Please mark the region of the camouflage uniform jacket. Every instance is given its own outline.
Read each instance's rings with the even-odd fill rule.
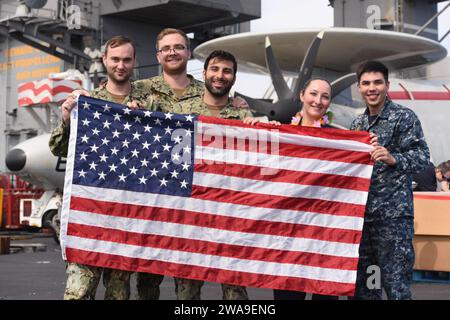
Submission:
[[[202,96],[186,101],[181,102],[173,106],[171,112],[175,113],[186,114],[192,114],[208,116],[212,116],[212,115],[208,107],[203,101],[203,94]],[[223,109],[222,109],[217,117],[221,118],[232,119],[237,119],[242,120],[248,116],[253,116],[248,108],[244,108],[234,107],[230,98],[229,98],[227,103]]]
[[[172,112],[172,107],[176,104],[180,102],[190,101],[192,99],[202,97],[204,90],[204,85],[201,81],[194,79],[191,75],[187,75],[190,80],[190,84],[186,88],[182,97],[177,97],[177,96],[164,79],[163,75],[159,75],[151,78],[137,81],[138,84],[143,86],[144,90],[149,93],[146,103],[149,108],[153,110],[167,112]]]
[[[430,153],[426,143],[420,122],[416,115],[412,110],[397,104],[386,98],[384,108],[373,122],[369,124],[369,109],[352,121],[351,130],[363,130],[375,133],[378,137],[378,143],[386,148],[396,160],[396,164],[391,166],[379,161],[375,163],[371,179],[371,183],[366,208],[366,214],[365,221],[386,221],[386,219],[405,218],[413,218],[412,174],[424,170],[429,164]]]
[[[60,156],[65,157],[67,156],[69,137],[70,131],[69,127],[64,122],[60,122],[62,123],[52,131],[49,142],[49,146],[52,153],[56,156]],[[137,82],[131,82],[131,89],[130,93],[122,102],[123,105],[133,100],[140,101],[148,101],[149,93],[142,83]],[[106,83],[90,92],[90,96],[94,98],[102,99],[108,101],[115,101],[111,95],[106,89]],[[147,109],[152,106],[146,105]]]

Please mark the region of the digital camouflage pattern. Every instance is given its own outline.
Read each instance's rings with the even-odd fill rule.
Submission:
[[[104,299],[107,300],[128,300],[130,295],[130,278],[131,272],[119,270],[104,268],[83,265],[75,263],[69,263],[66,272],[68,274],[64,296],[64,300],[95,300],[95,294],[102,274],[103,272],[103,282],[106,289]]]
[[[56,156],[66,157],[67,155],[70,130],[68,125],[67,125],[61,120],[61,124],[52,131],[49,141],[49,146],[52,153]],[[150,105],[146,104],[150,94],[147,87],[141,83],[136,81],[131,83],[131,89],[130,94],[120,103],[125,105],[129,102],[134,100],[144,104],[144,107],[152,110]],[[114,101],[113,96],[107,91],[106,86],[106,82],[104,84],[90,92],[90,96],[94,98],[102,99],[108,101]]]
[[[381,162],[375,162],[373,171],[366,209],[365,221],[376,221],[404,217],[413,217],[412,174],[422,171],[430,164],[430,155],[419,120],[413,111],[386,99],[385,106],[373,123],[369,125],[368,110],[353,121],[350,129],[367,131],[375,133],[378,137],[378,143],[390,152],[397,162],[393,167]]]
[[[135,81],[137,85],[142,86],[143,90],[149,94],[146,98],[146,103],[149,108],[153,110],[165,112],[172,112],[172,107],[178,104],[176,103],[189,101],[192,99],[202,97],[204,90],[204,85],[201,81],[194,79],[191,75],[187,75],[190,80],[190,84],[186,88],[181,97],[177,97],[177,96],[164,79],[163,75],[160,75],[147,79]]]
[[[368,109],[354,120],[351,126],[351,130],[361,130],[373,132],[378,136],[378,143],[386,148],[397,161],[393,167],[379,161],[374,164],[366,208],[358,268],[356,293],[355,297],[359,299],[381,299],[381,290],[367,288],[367,280],[370,275],[367,271],[367,267],[373,265],[378,266],[381,271],[381,283],[390,299],[411,299],[410,287],[414,261],[414,250],[412,246],[412,240],[414,233],[412,175],[425,169],[430,163],[430,155],[419,120],[413,111],[395,103],[387,98],[383,109],[374,121],[369,124],[369,113]]]
[[[364,225],[362,239],[359,252],[359,258],[355,297],[358,299],[371,300],[382,300],[382,293],[381,286],[385,289],[388,299],[393,300],[407,300],[412,298],[410,289],[410,285],[412,281],[413,267],[415,259],[415,255],[413,245],[413,234],[411,226],[414,220],[410,218],[396,218],[388,221],[366,222]],[[373,270],[367,268],[371,266],[378,266],[380,271],[377,275]],[[372,287],[374,281],[378,281],[378,288]]]
[[[208,116],[212,116],[211,112],[207,105],[203,101],[203,96],[195,98],[188,101],[184,101],[177,104],[172,107],[171,112],[175,113],[184,114],[191,114]],[[245,108],[234,107],[231,99],[229,99],[226,106],[221,110],[218,116],[219,118],[232,119],[238,119],[242,120],[246,117],[252,117],[250,110],[251,109]]]
[[[189,279],[175,278],[175,291],[178,300],[201,300],[201,289],[205,281]],[[248,294],[246,288],[241,286],[222,284],[222,300],[248,300]]]
[[[160,287],[159,287],[163,280],[165,276],[158,274],[152,274],[148,273],[138,272],[136,276],[137,284],[136,282],[137,287],[137,291],[136,300],[159,300],[160,294]]]

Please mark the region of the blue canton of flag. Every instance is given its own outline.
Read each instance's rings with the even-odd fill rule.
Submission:
[[[73,176],[73,183],[88,186],[181,196],[190,196],[192,188],[194,149],[194,128],[195,116],[155,112],[141,109],[132,110],[122,105],[80,95],[78,103],[78,120],[77,135]]]

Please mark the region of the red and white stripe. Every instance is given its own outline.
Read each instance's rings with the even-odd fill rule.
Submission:
[[[18,106],[27,106],[35,104],[50,103],[50,102],[59,103],[65,100],[72,91],[79,89],[81,85],[81,81],[77,80],[46,79],[35,81],[19,84],[18,89]]]
[[[67,234],[63,236],[64,251],[69,261],[92,265],[246,286],[305,291],[322,294],[353,295],[355,285],[359,246],[372,167],[368,153],[370,149],[368,133],[339,130],[283,126],[276,128],[266,125],[250,128],[240,122],[199,116],[199,122],[196,128],[195,167],[191,198],[73,185],[66,189],[70,194]],[[239,151],[233,150],[237,144],[219,145],[220,137],[224,140],[246,136],[269,141],[278,141],[278,145],[258,148],[250,140],[238,145]],[[216,137],[214,144],[207,144],[206,133]]]
[[[450,100],[450,91],[448,85],[442,84],[437,82],[433,83],[429,81],[424,82],[422,81],[414,81],[412,80],[404,83],[402,82],[391,82],[390,89],[388,93],[389,97],[393,100],[410,100],[421,101],[425,100],[436,101],[443,101]]]

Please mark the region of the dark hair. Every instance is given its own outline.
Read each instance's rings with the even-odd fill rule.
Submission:
[[[173,28],[165,28],[157,35],[156,42],[156,49],[158,52],[159,48],[159,41],[164,37],[167,35],[172,34],[178,34],[182,36],[185,40],[187,48],[188,50],[190,47],[190,40],[187,36],[182,30]]]
[[[214,50],[214,51],[210,53],[208,57],[206,59],[204,65],[204,70],[207,70],[210,60],[217,58],[220,60],[230,61],[233,63],[233,67],[234,75],[236,75],[237,69],[237,62],[234,56],[230,53],[226,51],[220,50]]]
[[[133,50],[133,54],[134,58],[136,56],[136,52],[135,47],[132,41],[127,37],[120,35],[110,38],[107,42],[106,42],[104,51],[104,55],[107,56],[108,47],[109,48],[115,48],[123,45],[128,43],[132,46]]]
[[[441,163],[437,166],[437,168],[443,175],[447,172],[450,171],[450,160],[446,160],[448,161],[445,161]]]
[[[332,87],[330,82],[326,79],[319,77],[313,77],[315,78],[310,78],[304,85],[300,93],[303,94],[304,94],[305,91],[309,86],[312,82],[313,81],[318,80],[326,82],[329,86],[331,92],[331,87]]]
[[[372,72],[379,72],[383,74],[386,84],[388,81],[388,74],[389,72],[387,67],[382,63],[378,61],[372,60],[371,61],[367,61],[359,65],[356,72],[357,76],[358,84],[360,81],[361,77],[363,73]]]

